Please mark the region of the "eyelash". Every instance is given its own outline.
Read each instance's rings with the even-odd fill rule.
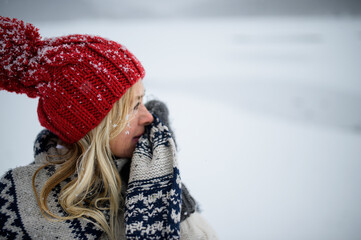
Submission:
[[[140,106],[140,102],[138,102],[134,108],[134,110],[137,110],[139,107]]]

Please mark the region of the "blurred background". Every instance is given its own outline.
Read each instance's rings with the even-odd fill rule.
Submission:
[[[205,217],[217,232],[221,239],[273,240],[344,240],[361,239],[361,5],[361,0],[186,0],[181,1],[147,0],[122,1],[116,0],[61,0],[0,0],[0,15],[18,18],[32,23],[39,28],[43,38],[75,33],[99,35],[123,43],[142,61],[147,73],[144,82],[147,89],[147,99],[160,99],[169,106],[171,121],[179,147],[179,160],[183,180],[199,203]],[[1,175],[11,168],[32,163],[32,146],[37,133],[42,129],[38,122],[36,112],[37,100],[1,91],[0,96],[1,122],[0,135]]]

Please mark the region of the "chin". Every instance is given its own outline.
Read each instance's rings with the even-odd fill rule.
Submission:
[[[124,156],[126,158],[132,158],[133,155],[135,150],[135,147],[130,150],[128,151],[130,152],[125,153]]]

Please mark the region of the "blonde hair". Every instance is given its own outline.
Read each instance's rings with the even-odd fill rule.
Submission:
[[[132,109],[131,109],[134,94],[132,88],[129,88],[119,101],[115,103],[110,111],[100,124],[79,141],[68,146],[68,152],[62,156],[49,156],[48,163],[37,170],[33,177],[33,188],[42,214],[49,220],[61,221],[70,219],[81,218],[92,222],[103,229],[111,239],[115,239],[120,233],[120,225],[118,221],[118,212],[120,208],[121,198],[121,179],[112,157],[109,141],[120,133],[127,126]],[[59,203],[68,215],[64,217],[55,214],[50,211],[47,204],[47,199],[51,191],[59,184],[71,176],[76,176],[62,188],[58,198]],[[56,164],[61,165],[56,171],[45,183],[42,188],[39,197],[35,187],[35,179],[38,172],[46,166]],[[101,210],[108,210],[110,217],[109,222]]]

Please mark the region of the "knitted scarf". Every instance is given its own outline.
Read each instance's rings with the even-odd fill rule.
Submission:
[[[126,183],[129,175],[129,181],[126,190],[125,217],[125,234],[128,239],[179,239],[179,229],[180,221],[184,221],[191,214],[196,211],[196,203],[183,184],[181,185],[175,154],[175,145],[168,128],[155,116],[154,121],[146,130],[145,134],[139,141],[132,160],[122,159],[114,159],[116,165]],[[45,219],[41,214],[32,190],[32,177],[35,171],[45,163],[48,155],[56,156],[62,149],[57,148],[58,137],[46,129],[38,135],[34,146],[35,162],[27,166],[15,168],[7,172],[0,181],[0,239],[41,239],[98,239],[106,239],[103,231],[93,224],[83,219],[76,219],[53,223]],[[49,209],[62,216],[67,215],[59,204],[58,199],[61,188],[68,182],[67,180],[52,190],[48,198]],[[45,181],[59,168],[55,165],[49,165],[39,172],[36,178],[36,184],[38,192]]]
[[[175,144],[168,128],[154,114],[154,120],[152,124],[146,128],[146,132],[139,140],[131,162],[129,180],[125,204],[125,228],[127,239],[180,239],[181,203],[181,191],[182,187],[179,172],[177,165]]]

